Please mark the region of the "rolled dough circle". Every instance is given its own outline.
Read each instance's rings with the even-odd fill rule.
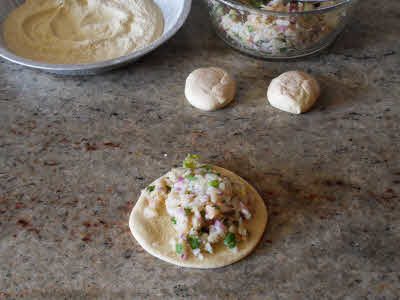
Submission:
[[[145,210],[148,205],[148,200],[141,196],[138,200],[131,212],[129,220],[129,226],[132,234],[139,244],[150,254],[164,261],[180,266],[194,268],[216,268],[232,264],[242,259],[250,254],[255,248],[261,239],[267,225],[268,217],[268,211],[263,199],[254,188],[246,181],[233,172],[217,166],[212,166],[213,169],[221,174],[234,180],[238,180],[245,184],[253,200],[252,207],[254,214],[252,218],[246,222],[246,227],[251,233],[247,241],[240,246],[238,252],[233,252],[226,247],[222,241],[215,245],[213,254],[206,254],[203,260],[199,259],[194,256],[190,256],[184,260],[180,259],[173,250],[170,243],[171,238],[175,236],[176,232],[172,225],[171,221],[164,204],[159,212],[160,216],[153,218],[147,218],[145,215]]]

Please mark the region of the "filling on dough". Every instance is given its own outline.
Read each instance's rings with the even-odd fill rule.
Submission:
[[[198,163],[198,156],[189,154],[183,162],[183,167],[173,169],[169,172],[142,191],[142,196],[147,200],[148,206],[144,211],[145,216],[149,218],[157,217],[159,209],[164,205],[176,232],[176,236],[171,241],[171,245],[176,253],[181,259],[185,259],[191,254],[203,260],[203,253],[213,253],[213,245],[223,241],[226,247],[233,251],[238,251],[239,242],[245,242],[250,234],[245,226],[245,222],[252,218],[251,205],[253,200],[251,194],[242,182],[223,176],[215,171],[212,166]]]

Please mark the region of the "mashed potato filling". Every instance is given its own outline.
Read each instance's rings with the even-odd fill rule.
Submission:
[[[182,259],[186,259],[188,255],[193,255],[203,260],[203,253],[213,253],[213,245],[222,241],[230,250],[237,252],[239,241],[246,241],[249,233],[245,226],[245,221],[252,218],[251,205],[253,200],[252,195],[247,189],[244,183],[221,175],[210,165],[199,164],[197,155],[188,155],[183,162],[183,167],[173,169],[169,172],[142,191],[142,197],[147,198],[148,205],[145,210],[145,216],[149,218],[157,217],[159,208],[164,204],[172,225],[175,229],[176,235],[171,241],[171,245],[178,256]]]

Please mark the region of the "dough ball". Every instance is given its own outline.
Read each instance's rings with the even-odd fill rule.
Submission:
[[[201,110],[208,111],[216,110],[225,106],[232,101],[235,95],[236,85],[234,80],[231,75],[221,68],[213,67],[208,68],[201,68],[194,71],[187,77],[185,88],[185,95],[190,104]]]
[[[316,101],[320,94],[320,88],[316,79],[312,76],[306,73],[299,71],[290,71],[282,74],[272,80],[268,88],[267,97],[272,106],[290,113],[299,114],[308,111]]]

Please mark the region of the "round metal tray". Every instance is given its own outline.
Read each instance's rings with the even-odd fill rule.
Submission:
[[[0,56],[9,61],[25,66],[53,73],[71,75],[78,75],[99,74],[125,65],[133,62],[152,51],[164,43],[174,35],[183,25],[190,11],[192,0],[153,0],[160,8],[164,17],[164,31],[161,37],[146,47],[127,55],[112,59],[93,63],[71,64],[59,64],[40,62],[27,59],[17,56],[8,50],[4,42],[2,35],[2,26],[0,26]],[[22,0],[2,0],[0,6],[0,23],[2,24],[10,12],[25,2]]]

